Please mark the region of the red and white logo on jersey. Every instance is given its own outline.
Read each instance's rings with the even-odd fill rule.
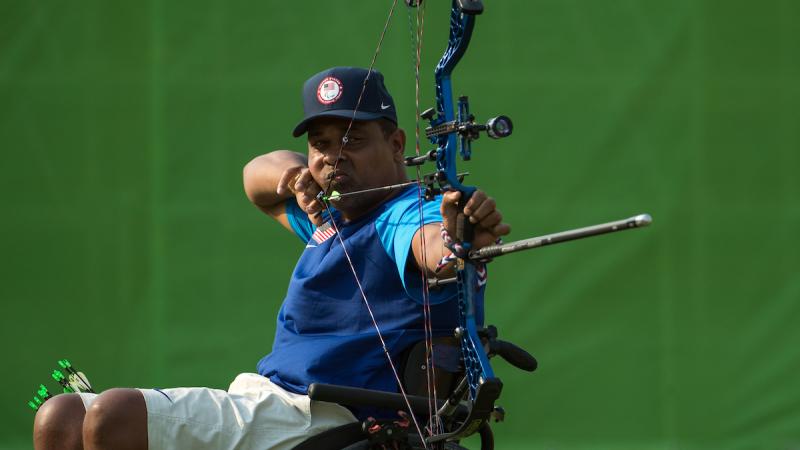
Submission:
[[[341,81],[334,77],[327,77],[320,82],[317,91],[317,97],[319,102],[326,105],[334,103],[341,97],[343,90],[343,85]]]

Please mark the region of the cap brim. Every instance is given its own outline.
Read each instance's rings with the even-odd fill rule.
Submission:
[[[297,125],[292,133],[294,137],[298,137],[306,133],[308,125],[310,122],[318,118],[325,117],[335,117],[355,120],[358,121],[373,120],[381,118],[385,118],[392,120],[384,115],[377,113],[361,111],[358,111],[354,114],[352,110],[332,110],[319,113],[306,118]]]

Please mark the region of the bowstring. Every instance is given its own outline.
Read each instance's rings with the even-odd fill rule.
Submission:
[[[436,408],[435,403],[438,398],[436,390],[436,380],[434,360],[432,317],[430,307],[430,293],[427,278],[428,263],[427,256],[427,243],[423,207],[423,187],[421,183],[417,185],[418,203],[418,212],[420,219],[420,230],[422,261],[420,272],[423,302],[425,345],[425,368],[428,402],[428,430],[431,436],[438,432],[438,420],[434,422]],[[425,2],[418,2],[416,10],[416,27],[410,10],[414,7],[411,3],[407,3],[408,14],[413,53],[412,58],[415,80],[415,156],[421,156],[420,121],[420,75],[422,44],[424,32],[424,8]],[[416,169],[417,180],[422,180],[421,167],[417,164]]]
[[[353,274],[358,288],[362,298],[370,316],[378,337],[398,385],[403,398],[411,416],[417,431],[425,448],[429,448],[425,440],[420,426],[411,407],[410,402],[400,379],[399,374],[387,347],[379,326],[369,303],[366,295],[348,251],[346,247],[331,210],[328,202],[323,202],[330,218],[330,222],[339,241],[349,266]]]
[[[372,74],[373,69],[389,26],[397,4],[398,0],[393,0],[390,10],[379,38],[379,40],[367,71],[367,74],[363,81],[361,90],[354,109],[353,114],[349,122],[344,135],[341,140],[341,142],[334,165],[332,173],[325,190],[325,194],[329,195],[331,186],[344,148],[348,142],[348,138],[366,89],[368,81]]]
[[[359,278],[356,270],[342,237],[328,202],[324,198],[320,200],[327,211],[329,219],[337,236],[360,293],[371,319],[400,391],[408,409],[424,448],[429,449],[423,433],[404,388],[397,369],[392,359],[380,329]],[[344,148],[348,141],[348,137],[351,130],[364,95],[368,81],[371,75],[385,36],[394,13],[398,0],[393,0],[391,7],[372,58],[351,118],[344,135],[333,167],[332,175],[324,192],[328,195]]]

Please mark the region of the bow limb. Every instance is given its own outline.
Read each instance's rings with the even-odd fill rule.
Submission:
[[[459,338],[465,376],[448,403],[439,412],[447,415],[461,397],[466,396],[470,414],[454,430],[428,438],[430,443],[457,439],[472,434],[486,424],[494,408],[494,401],[498,398],[503,385],[495,376],[482,342],[476,321],[477,304],[481,278],[485,276],[485,267],[469,260],[468,253],[472,249],[474,233],[473,226],[464,213],[464,207],[475,192],[477,187],[464,185],[457,173],[457,155],[467,162],[471,156],[471,141],[477,138],[479,131],[486,131],[486,126],[475,125],[466,97],[460,97],[456,106],[453,98],[451,77],[454,69],[467,50],[475,23],[476,15],[482,13],[483,5],[479,0],[452,0],[448,46],[435,70],[436,109],[423,112],[422,116],[431,122],[425,133],[437,147],[435,154],[439,189],[443,191],[456,191],[461,192],[455,240],[463,251],[456,254],[456,280],[458,292],[458,326],[455,337]]]
[[[480,342],[475,321],[475,288],[478,284],[475,265],[460,257],[456,261],[456,274],[458,289],[459,317],[459,338],[469,386],[470,399],[474,401],[478,387],[482,381],[494,377],[493,372]],[[464,114],[469,112],[460,102],[457,116],[453,101],[451,76],[454,69],[465,53],[470,42],[477,12],[464,10],[458,0],[453,0],[450,21],[450,32],[448,46],[435,71],[436,99],[438,117],[431,121],[431,128],[468,119]],[[466,186],[458,179],[456,167],[460,144],[461,157],[467,161],[471,155],[470,141],[461,138],[455,131],[435,137],[432,141],[438,145],[436,165],[443,183],[443,189],[461,191],[461,197],[459,203],[460,211],[458,215],[456,238],[468,252],[472,246],[473,228],[462,211],[476,189],[474,186]]]

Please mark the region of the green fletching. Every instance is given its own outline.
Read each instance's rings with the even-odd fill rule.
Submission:
[[[58,363],[62,368],[67,369],[71,367],[71,366],[70,362],[66,359],[61,359],[63,360],[59,360]]]
[[[39,406],[35,403],[33,401],[29,401],[27,404],[35,411],[38,411]]]
[[[46,386],[42,384],[40,384],[40,386],[37,392],[37,394],[41,397],[47,397],[50,395]]]
[[[54,370],[52,374],[52,376],[55,381],[60,382],[65,379],[65,378],[64,374],[60,371],[58,370]]]
[[[330,196],[327,197],[327,200],[337,200],[341,198],[341,194],[340,193],[336,191],[332,191],[330,195]]]

